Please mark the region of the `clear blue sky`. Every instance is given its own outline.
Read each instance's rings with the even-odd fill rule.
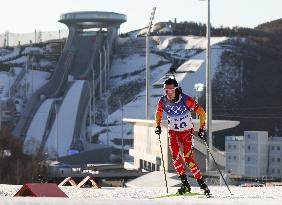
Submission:
[[[177,17],[177,21],[187,21],[206,22],[206,2],[197,0],[1,0],[0,25],[0,34],[7,30],[19,33],[31,32],[35,30],[50,30],[67,29],[64,25],[57,22],[61,13],[76,11],[111,11],[126,14],[128,19],[126,23],[121,26],[121,31],[123,32],[146,26],[153,6],[157,7],[155,22],[172,20]],[[254,27],[259,24],[264,22],[282,18],[282,0],[211,0],[211,21],[214,26],[218,26],[222,25],[227,26],[241,26]]]

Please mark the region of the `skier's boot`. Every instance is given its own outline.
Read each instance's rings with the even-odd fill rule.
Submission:
[[[210,195],[210,191],[203,178],[203,176],[201,179],[197,180],[198,183],[200,187],[204,192],[204,193],[208,198]]]
[[[180,175],[179,177],[182,183],[181,187],[179,188],[177,194],[183,195],[184,194],[188,192],[191,192],[191,190],[189,182],[187,181],[186,174],[182,174],[184,175]]]

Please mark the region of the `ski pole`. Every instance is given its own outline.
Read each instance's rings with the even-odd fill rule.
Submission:
[[[158,136],[160,144],[161,155],[163,168],[165,178],[166,188],[167,194],[168,192],[168,188],[166,175],[165,171],[165,167],[163,157],[162,145],[161,144],[160,134],[158,134]]]
[[[210,155],[211,155],[214,162],[221,176],[225,183],[225,184],[229,191],[231,195],[233,195],[227,183],[222,174],[222,173],[219,168],[217,163],[216,163],[215,159],[212,154],[205,139],[203,139],[203,140],[208,151]]]

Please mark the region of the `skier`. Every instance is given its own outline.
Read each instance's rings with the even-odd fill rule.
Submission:
[[[192,109],[199,115],[200,123],[200,128],[198,132],[198,136],[202,138],[204,137],[205,129],[205,125],[206,115],[204,109],[200,106],[189,96],[183,93],[176,80],[171,78],[170,78],[165,81],[164,86],[165,95],[159,99],[155,115],[156,126],[155,133],[159,135],[162,133],[160,123],[161,125],[163,111],[165,111],[167,115],[168,122],[169,144],[173,162],[174,167],[182,183],[180,188],[177,193],[182,195],[186,193],[191,191],[190,185],[187,180],[184,166],[182,163],[180,155],[180,142],[183,146],[183,157],[185,162],[190,169],[194,177],[197,181],[201,189],[203,189],[205,195],[209,195],[210,191],[207,186],[201,173],[196,163],[193,158],[192,145],[192,139],[194,130],[194,126],[192,122],[191,111]]]

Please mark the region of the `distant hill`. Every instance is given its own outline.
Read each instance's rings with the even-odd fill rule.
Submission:
[[[277,33],[281,33],[282,35],[282,18],[277,20],[276,20],[261,24],[254,28],[257,30],[265,32]]]
[[[224,150],[224,144],[223,137],[231,133],[235,135],[242,135],[245,130],[257,130],[268,131],[270,136],[282,136],[282,91],[281,93],[282,84],[282,19],[273,21],[258,25],[255,29],[242,29],[238,28],[240,38],[232,38],[228,43],[231,49],[223,53],[221,57],[221,63],[217,71],[213,80],[213,119],[237,120],[240,121],[240,125],[232,129],[216,133],[215,144]]]

